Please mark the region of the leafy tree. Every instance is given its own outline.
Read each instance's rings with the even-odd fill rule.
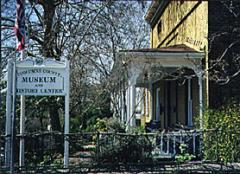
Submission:
[[[110,87],[112,87],[112,80],[110,76],[111,69],[116,57],[117,50],[121,49],[142,47],[147,45],[149,40],[147,24],[143,21],[144,11],[146,8],[135,2],[127,1],[101,1],[97,2],[91,1],[84,1],[78,2],[74,1],[54,0],[47,1],[41,0],[37,1],[29,0],[26,3],[26,16],[27,40],[26,55],[33,57],[41,57],[58,59],[65,58],[70,59],[71,83],[71,93],[70,114],[71,118],[75,124],[72,128],[77,131],[86,126],[87,120],[93,117],[108,117],[112,114],[109,110],[110,98]],[[61,118],[63,109],[63,101],[61,97],[27,97],[30,102],[27,106],[27,118],[33,117],[38,118],[40,122],[49,118],[53,130],[62,130]],[[0,2],[2,7],[1,15],[3,31],[1,33],[1,52],[3,65],[2,68],[6,65],[6,61],[13,55],[18,57],[18,53],[15,53],[15,35],[12,29],[14,25],[15,15],[15,0],[4,0]]]

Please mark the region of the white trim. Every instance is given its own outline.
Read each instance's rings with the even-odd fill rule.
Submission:
[[[159,66],[167,68],[179,68],[186,67],[196,71],[201,68],[201,61],[204,57],[204,53],[200,52],[193,52],[195,53],[189,52],[185,52],[181,53],[177,52],[176,53],[170,52],[119,52],[118,55],[119,59],[122,63],[123,64],[129,64],[130,75],[135,74],[136,74],[136,70],[141,71],[144,67],[147,68],[152,63],[159,64]]]
[[[66,67],[68,63],[68,60],[62,61],[58,61],[54,59],[48,59],[50,58],[45,59],[41,58],[29,58],[29,57],[23,60],[17,61],[16,62],[16,67],[28,67],[33,68],[34,66],[41,67],[41,66],[44,67],[59,68]]]
[[[189,58],[192,59],[203,59],[205,54],[206,53],[200,52],[196,53],[188,52],[179,53],[179,52],[174,53],[172,52],[119,52],[118,54],[120,58],[122,57],[126,58],[130,58],[147,59],[170,59],[168,58],[177,59]]]

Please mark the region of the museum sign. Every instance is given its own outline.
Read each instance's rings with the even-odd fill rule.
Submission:
[[[16,94],[19,95],[42,95],[40,96],[65,95],[66,93],[66,86],[64,82],[67,82],[66,78],[68,74],[67,75],[68,71],[66,71],[66,63],[53,60],[54,59],[38,60],[29,59],[19,62],[16,63],[16,77],[17,81]]]

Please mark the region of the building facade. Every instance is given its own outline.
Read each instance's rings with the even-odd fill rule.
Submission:
[[[204,108],[209,106],[209,101],[211,101],[210,105],[215,105],[211,102],[217,99],[209,99],[209,93],[213,90],[217,90],[218,86],[210,85],[212,89],[209,89],[209,52],[209,28],[217,23],[211,18],[217,15],[210,15],[216,5],[207,1],[173,1],[164,0],[160,1],[153,1],[148,10],[145,17],[151,28],[151,47],[146,49],[124,50],[119,51],[117,60],[114,67],[124,67],[124,78],[122,87],[117,91],[114,99],[118,106],[118,115],[120,120],[128,126],[143,125],[151,128],[166,129],[173,129],[180,126],[190,128],[194,127],[194,121],[197,116],[201,127],[202,125],[202,116]]]

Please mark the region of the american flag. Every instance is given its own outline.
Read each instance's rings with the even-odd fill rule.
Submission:
[[[14,30],[16,34],[17,40],[17,50],[20,51],[24,49],[25,45],[25,9],[24,4],[25,6],[25,0],[16,0],[17,4],[17,8],[16,21],[15,25]]]

